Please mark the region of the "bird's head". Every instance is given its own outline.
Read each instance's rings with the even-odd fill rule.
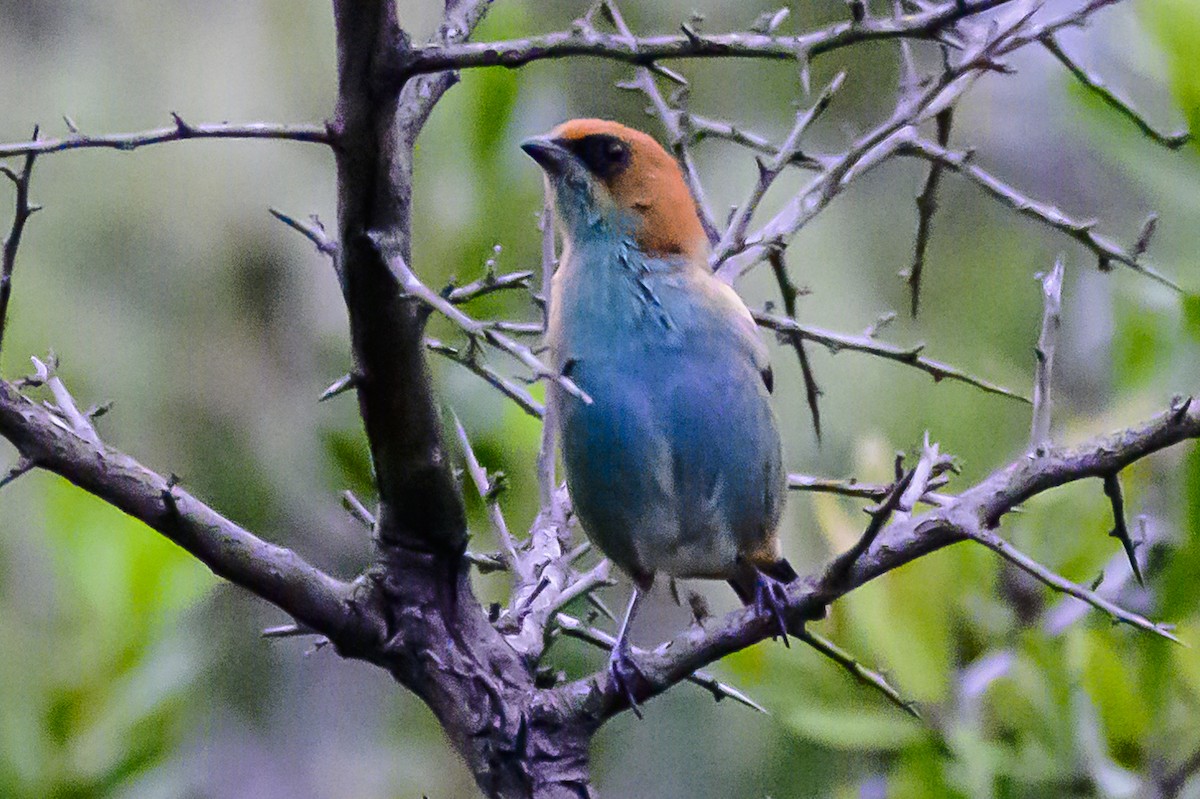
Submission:
[[[551,191],[555,212],[564,236],[575,244],[586,238],[616,234],[630,239],[647,255],[658,257],[681,256],[692,259],[705,257],[709,244],[696,212],[694,201],[676,162],[657,141],[645,133],[608,120],[578,119],[563,123],[547,134],[524,141],[521,148],[543,168]]]

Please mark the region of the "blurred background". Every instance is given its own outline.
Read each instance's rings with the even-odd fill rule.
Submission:
[[[642,724],[627,713],[604,728],[594,742],[595,782],[604,797],[1200,797],[1200,780],[1184,778],[1200,747],[1200,449],[1179,446],[1122,474],[1148,581],[1144,590],[1128,579],[1099,480],[1045,494],[1005,520],[1002,533],[1043,562],[1085,585],[1105,571],[1100,592],[1178,627],[1187,649],[1120,627],[1005,571],[989,552],[965,544],[928,556],[853,593],[815,628],[881,670],[926,713],[919,724],[803,646],[760,645],[717,664],[713,670],[771,709],[765,717],[684,684],[649,704]],[[2,373],[11,380],[52,349],[81,406],[112,401],[101,435],[252,530],[347,578],[369,562],[369,535],[338,506],[344,488],[371,499],[368,453],[351,397],[316,404],[322,389],[349,367],[346,318],[331,268],[303,238],[269,217],[267,207],[334,220],[334,163],[323,146],[282,142],[186,141],[126,153],[78,150],[39,159],[32,196],[46,208],[29,223],[18,264]],[[275,608],[225,584],[149,530],[49,474],[32,473],[0,492],[0,797],[318,797],[473,797],[476,788],[425,708],[376,669],[297,640],[263,641],[260,629],[287,621]],[[918,321],[907,319],[907,284],[923,163],[893,161],[858,182],[798,235],[788,254],[804,321],[855,334],[892,309],[901,315],[880,335],[1027,393],[1042,308],[1037,274],[1065,256],[1064,329],[1054,386],[1056,440],[1069,442],[1142,420],[1199,385],[1200,306],[1122,268],[1104,275],[1079,247],[994,203],[952,174],[943,180]],[[334,35],[327,1],[0,0],[0,140],[66,133],[65,114],[86,134],[159,128],[174,110],[188,121],[321,122],[334,103]],[[413,266],[433,286],[480,277],[491,257],[502,271],[538,268],[541,177],[516,144],[570,116],[608,116],[662,135],[641,97],[613,88],[628,68],[594,59],[468,72],[437,108],[419,145]],[[1168,153],[1084,92],[1046,52],[1033,49],[1014,60],[1016,76],[986,75],[958,109],[953,146],[977,148],[979,164],[1129,244],[1150,212],[1160,213],[1153,263],[1192,291],[1200,288],[1200,159],[1196,148]],[[793,353],[772,344],[789,470],[886,482],[896,451],[914,451],[925,431],[961,461],[963,487],[1024,451],[1029,407],[859,354],[810,350],[822,389],[825,441],[816,446]],[[1165,129],[1200,128],[1200,6],[1192,0],[1132,0],[1101,13],[1089,29],[1065,33],[1063,46]],[[461,416],[485,465],[509,475],[503,504],[513,528],[527,527],[535,511],[537,423],[454,363],[433,361],[441,402]],[[691,110],[782,138],[803,95],[795,66],[757,61],[674,63],[692,82]],[[835,151],[889,113],[899,75],[894,42],[843,50],[813,65],[814,90],[846,68],[848,83],[810,137],[809,150]],[[816,568],[862,529],[861,502],[792,493],[783,546],[801,573]],[[674,0],[623,5],[636,32],[669,32],[697,11],[701,31],[743,29],[775,3]],[[567,27],[587,2],[499,1],[476,38],[498,39]],[[714,141],[696,151],[714,208],[740,203],[756,174],[749,154]],[[648,647],[691,621],[661,590],[634,633]],[[603,656],[574,641],[559,641],[547,661],[573,677],[599,667]],[[785,33],[844,18],[843,2],[792,3]],[[511,293],[475,303],[472,314],[536,319],[527,295]],[[403,23],[419,38],[433,29],[441,3],[400,0]],[[777,297],[767,269],[738,286],[752,307]],[[725,586],[692,585],[720,612],[734,604]],[[763,205],[768,214],[801,179],[789,174]],[[504,597],[503,575],[478,580],[484,600]],[[487,520],[469,496],[478,548],[487,548]],[[618,607],[625,583],[605,594]],[[17,456],[0,444],[3,469]]]

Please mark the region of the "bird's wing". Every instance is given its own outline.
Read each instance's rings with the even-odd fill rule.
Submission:
[[[694,293],[696,304],[709,319],[709,323],[730,337],[736,349],[747,357],[761,377],[768,392],[773,389],[773,378],[767,346],[760,337],[757,326],[748,308],[733,288],[715,277],[705,269],[689,274],[689,290]]]

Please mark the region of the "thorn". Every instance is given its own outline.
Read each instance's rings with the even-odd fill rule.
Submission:
[[[270,627],[263,630],[260,634],[262,638],[280,638],[319,634],[317,631],[307,625],[294,623]]]
[[[354,373],[349,373],[337,379],[325,389],[319,397],[318,402],[323,402],[357,387],[359,383],[359,377]]]
[[[110,401],[108,402],[93,406],[86,411],[85,416],[89,419],[93,421],[107,414],[112,408],[114,403]]]
[[[1142,227],[1133,249],[1133,259],[1136,260],[1147,251],[1151,240],[1155,232],[1158,220],[1158,215],[1152,212],[1147,218]]]
[[[757,166],[759,178],[760,182],[768,182],[771,178],[772,171],[768,165],[761,156],[755,156],[755,162]]]
[[[790,14],[790,10],[787,6],[774,11],[768,11],[759,15],[749,28],[752,32],[768,35],[772,33],[787,19]]]
[[[178,113],[172,111],[170,114],[175,124],[177,131],[181,137],[187,138],[192,134],[193,130],[182,118]]]
[[[1172,403],[1170,411],[1171,415],[1170,419],[1172,423],[1178,424],[1185,420],[1194,397],[1189,396],[1185,398],[1177,397]]]
[[[0,489],[13,482],[20,477],[32,470],[36,465],[33,461],[22,456],[14,467],[0,479]]]
[[[704,41],[689,23],[683,23],[680,27],[684,34],[693,46],[700,47],[704,45]]]
[[[62,118],[69,132],[73,135],[79,135],[79,131],[78,127],[74,121],[70,116],[64,115]]]
[[[178,475],[171,473],[167,479],[165,487],[161,493],[162,500],[168,512],[172,515],[179,516],[179,510],[174,490],[181,480]]]
[[[697,626],[703,627],[705,622],[710,619],[712,615],[705,597],[697,592],[692,591],[688,593],[687,598],[690,611],[691,610],[693,621]]]
[[[345,490],[341,495],[343,508],[352,516],[361,523],[369,530],[374,530],[376,524],[376,520],[374,515],[351,490]]]

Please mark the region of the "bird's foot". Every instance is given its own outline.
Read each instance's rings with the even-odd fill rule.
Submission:
[[[645,674],[633,659],[628,644],[622,642],[612,650],[608,666],[609,675],[615,687],[624,697],[629,704],[631,710],[639,720],[645,718],[632,691],[631,682],[635,677],[645,680]]]
[[[778,635],[772,635],[773,639],[781,635],[785,646],[790,648],[785,611],[787,601],[785,584],[763,573],[758,571],[755,578],[754,600],[753,605],[758,614],[770,618],[778,628]]]

